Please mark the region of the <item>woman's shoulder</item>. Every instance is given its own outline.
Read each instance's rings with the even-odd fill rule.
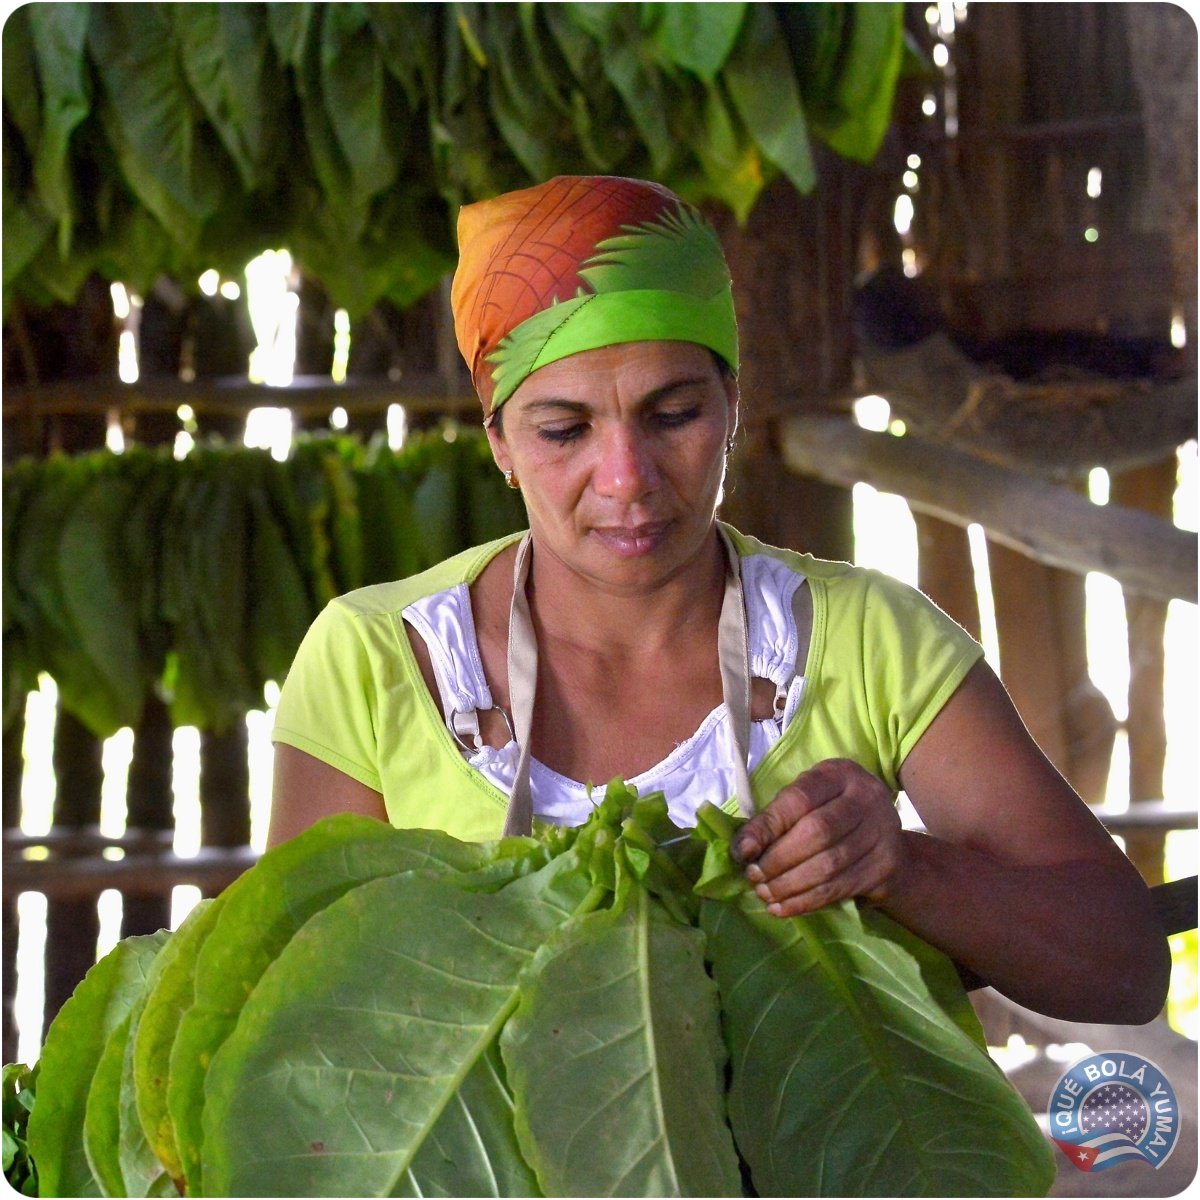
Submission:
[[[400,613],[411,605],[427,597],[462,584],[473,585],[493,560],[523,535],[517,533],[463,551],[417,574],[398,580],[369,585],[341,595],[333,601],[333,605],[348,615],[363,617],[389,617]]]
[[[771,545],[728,526],[724,526],[741,558],[764,556],[803,576],[825,593],[824,604],[831,620],[839,619],[853,623],[870,622],[898,623],[930,621],[944,627],[956,626],[928,597],[915,586],[875,568],[865,567],[843,561],[822,559],[809,554]]]
[[[722,527],[729,536],[740,557],[744,559],[763,557],[783,564],[797,574],[814,580],[862,582],[873,573],[847,562],[817,558],[811,554],[772,545],[750,535],[745,534],[728,524],[722,523]]]

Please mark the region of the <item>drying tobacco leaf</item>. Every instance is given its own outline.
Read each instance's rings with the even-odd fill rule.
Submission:
[[[90,970],[53,1020],[47,1033],[40,1062],[37,1103],[29,1121],[29,1148],[38,1170],[41,1196],[85,1196],[102,1194],[85,1149],[84,1130],[89,1091],[111,1034],[120,1026],[144,991],[148,967],[168,936],[165,930],[155,934],[124,939]]]
[[[1053,1157],[1027,1108],[990,1059],[952,963],[877,911],[847,901],[798,919],[768,915],[729,853],[738,821],[706,806],[691,836],[670,823],[662,796],[642,798],[615,781],[586,825],[478,845],[343,814],[276,849],[173,936],[127,940],[90,973],[49,1031],[29,1142],[46,1194],[161,1194],[180,1185],[191,1195],[737,1195],[746,1182],[760,1195],[1043,1194],[1053,1177]]]

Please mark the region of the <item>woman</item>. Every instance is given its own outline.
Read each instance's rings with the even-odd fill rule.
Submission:
[[[1164,1001],[1170,961],[1143,881],[1031,740],[975,642],[915,591],[878,574],[765,546],[717,522],[727,455],[738,422],[737,343],[729,276],[715,234],[665,188],[633,180],[567,177],[464,208],[452,300],[458,339],[483,404],[494,459],[527,504],[530,534],[469,551],[416,578],[364,589],[336,601],[313,623],[278,706],[273,842],[336,810],[481,839],[529,829],[531,818],[577,824],[590,810],[587,786],[621,776],[644,792],[664,790],[676,823],[686,826],[705,800],[751,815],[734,848],[771,912],[792,916],[850,896],[872,902],[1021,1003],[1065,1019],[1140,1022],[1154,1018]],[[902,831],[893,800],[902,787],[928,832]]]

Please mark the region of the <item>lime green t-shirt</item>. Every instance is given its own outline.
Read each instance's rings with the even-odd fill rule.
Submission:
[[[488,840],[501,835],[508,797],[464,759],[421,675],[404,628],[402,610],[419,599],[464,582],[469,585],[499,551],[519,538],[519,534],[469,550],[409,579],[364,588],[333,600],[311,625],[283,687],[272,737],[314,756],[382,794],[390,822],[397,827],[439,828],[463,840]],[[768,546],[726,526],[740,555],[770,554],[807,578],[812,596],[813,621],[803,697],[794,718],[750,775],[756,803],[763,807],[802,770],[829,757],[851,758],[898,792],[898,772],[904,759],[983,652],[979,644],[918,591],[878,572]]]

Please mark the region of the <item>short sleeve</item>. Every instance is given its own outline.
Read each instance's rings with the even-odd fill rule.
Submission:
[[[373,790],[382,791],[378,762],[378,697],[370,654],[360,626],[363,617],[334,599],[316,618],[301,644],[284,683],[277,709],[272,740],[293,746],[344,772]]]
[[[888,784],[897,788],[899,767],[983,653],[980,644],[918,590],[875,571],[870,573],[864,608],[862,662],[870,721],[880,748],[883,769],[893,775]]]

